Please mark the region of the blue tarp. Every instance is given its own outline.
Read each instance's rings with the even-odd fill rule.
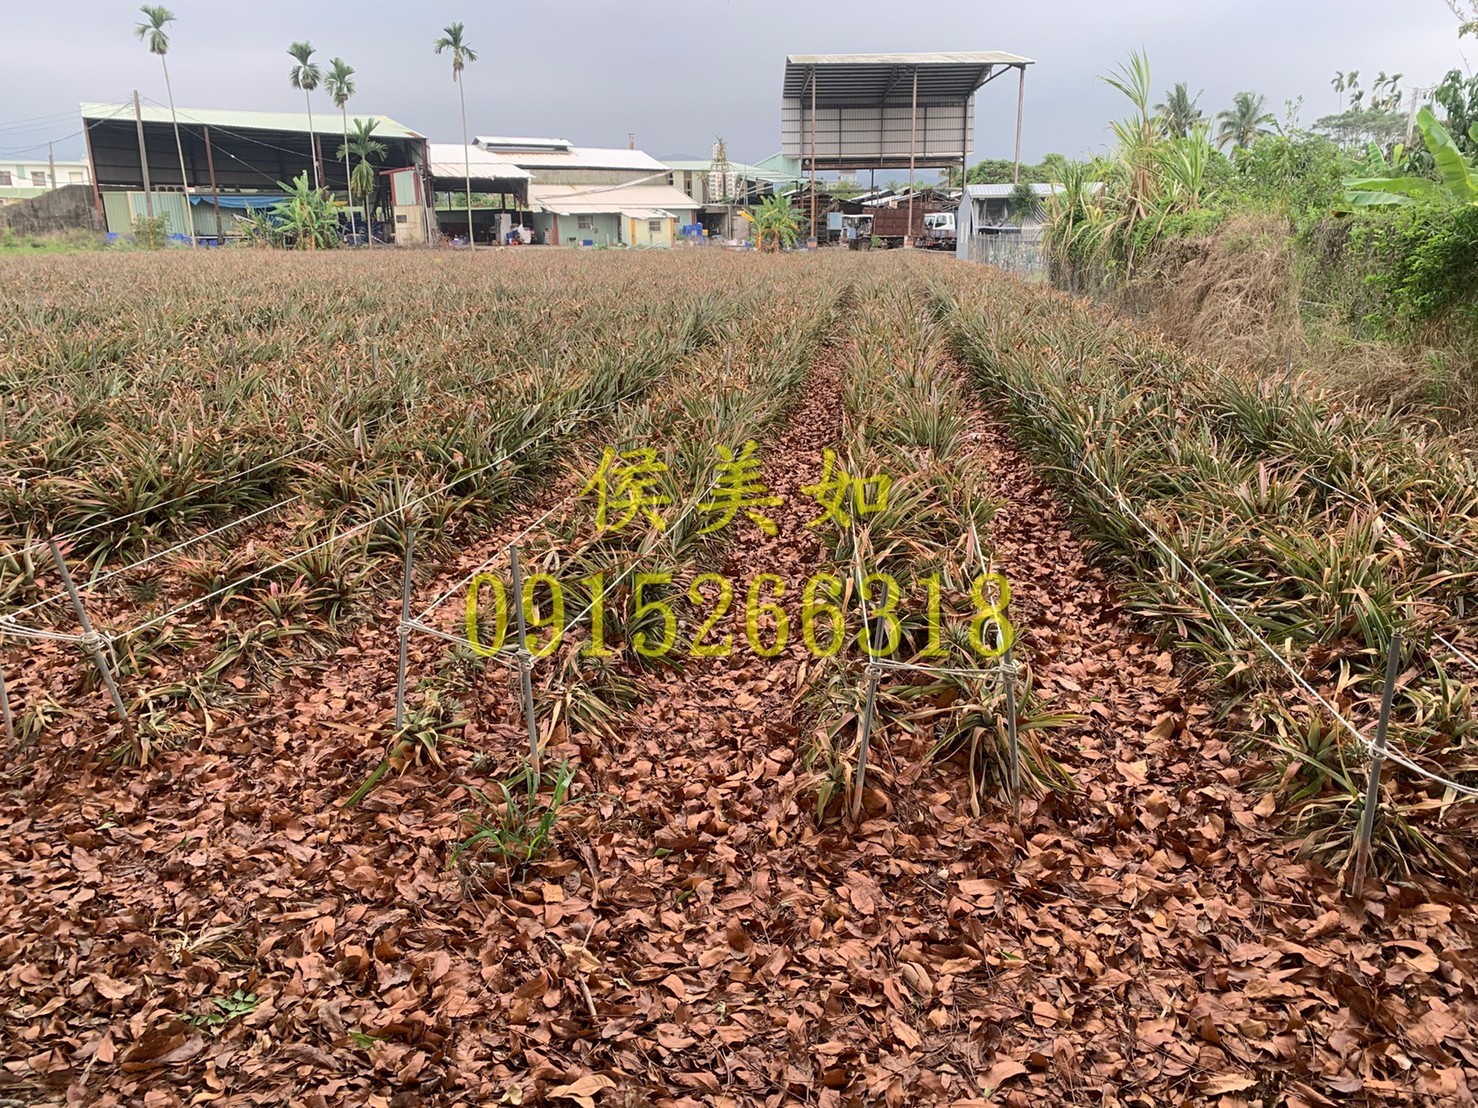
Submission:
[[[246,210],[273,207],[287,198],[285,194],[257,194],[255,195],[223,195],[219,197],[219,208],[223,210]],[[212,197],[199,195],[190,195],[190,203],[197,205],[211,202]]]

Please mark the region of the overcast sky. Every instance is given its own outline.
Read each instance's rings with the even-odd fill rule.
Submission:
[[[337,54],[356,68],[358,89],[349,111],[388,115],[435,140],[456,141],[461,129],[448,59],[430,48],[445,23],[461,19],[480,58],[466,73],[469,125],[473,133],[559,135],[579,144],[624,146],[628,130],[651,155],[705,157],[715,134],[727,138],[731,159],[755,161],[779,149],[779,83],[786,53],[1000,49],[1034,58],[1027,82],[1024,154],[1030,161],[1051,150],[1079,156],[1108,147],[1107,123],[1123,102],[1097,79],[1141,45],[1151,56],[1156,93],[1183,79],[1213,114],[1245,87],[1261,92],[1281,117],[1284,99],[1304,95],[1303,122],[1336,110],[1333,71],[1358,69],[1365,83],[1380,70],[1405,73],[1406,84],[1431,85],[1449,69],[1478,61],[1478,39],[1458,43],[1455,18],[1443,0],[1060,0],[1047,4],[974,0],[853,0],[841,6],[769,0],[498,1],[321,0],[316,5],[286,0],[166,0],[176,14],[169,61],[178,106],[301,111],[304,98],[288,86],[288,42],[308,38],[324,63]],[[159,63],[132,34],[138,5],[117,0],[7,0],[0,46],[0,162],[45,154],[45,140],[58,138],[57,157],[82,155],[76,111],[78,101],[122,101],[135,89],[161,103],[166,99]],[[984,88],[977,100],[976,157],[1010,157],[1015,111],[1014,78]],[[320,90],[314,110],[333,110]]]

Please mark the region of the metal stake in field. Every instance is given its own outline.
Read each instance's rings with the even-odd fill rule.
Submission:
[[[850,816],[855,823],[860,817],[862,808],[871,736],[875,712],[877,688],[883,669],[871,660],[864,670],[867,682]],[[874,657],[881,653],[886,637],[886,623],[873,622],[872,627],[866,628]],[[881,592],[881,603],[885,609],[888,602],[887,584],[879,581]]]
[[[1002,679],[1004,683],[1006,716],[1009,751],[1009,789],[1012,802],[1013,820],[1019,824],[1021,805],[1021,774],[1019,740],[1017,721],[1016,688],[1017,673],[1013,658],[1013,646],[1008,646],[1003,654]]]
[[[407,523],[404,549],[402,603],[399,631],[399,650],[394,724],[396,735],[400,733],[404,723],[410,627],[413,570],[414,526]]]
[[[51,555],[83,632],[82,645],[90,656],[111,697],[117,717],[127,736],[131,736],[131,729],[122,698],[103,653],[103,639],[93,628],[55,538],[48,540]]]
[[[1366,789],[1357,839],[1353,891],[1355,895],[1360,895],[1369,865],[1379,793],[1381,774],[1387,746],[1388,725],[1399,667],[1401,646],[1401,632],[1394,630],[1388,649],[1385,680],[1374,743],[1371,755]]]
[[[3,722],[7,744],[13,747],[15,742],[15,735],[13,718],[8,697],[8,689],[6,683],[3,665],[0,665],[0,714],[3,714]]]
[[[511,583],[517,625],[518,641],[517,662],[520,678],[523,709],[529,736],[530,763],[535,773],[540,772],[541,753],[532,687],[532,656],[527,647],[527,635],[523,601],[522,577],[518,547],[515,542],[509,548]]]

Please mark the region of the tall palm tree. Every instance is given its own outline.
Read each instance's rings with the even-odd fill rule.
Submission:
[[[458,84],[461,107],[462,127],[464,146],[464,170],[466,177],[466,194],[469,249],[475,249],[472,215],[472,197],[465,98],[465,86],[462,75],[466,64],[477,60],[477,54],[464,39],[464,25],[460,22],[455,22],[444,28],[443,36],[434,43],[435,52],[439,55],[448,51],[451,55],[453,81]]]
[[[385,157],[386,146],[372,136],[378,120],[356,118],[352,134],[348,134],[338,153],[347,163],[351,154],[358,159],[349,179],[351,201],[356,194],[364,201],[367,228],[371,227],[368,203],[377,183],[377,175],[371,160]]]
[[[1176,137],[1184,138],[1198,125],[1204,120],[1204,113],[1199,107],[1197,102],[1200,95],[1204,94],[1204,89],[1193,97],[1188,94],[1188,85],[1184,82],[1178,82],[1167,95],[1165,102],[1156,105],[1155,110],[1160,116],[1167,132]]]
[[[165,80],[183,185],[186,194],[185,208],[189,234],[192,246],[197,244],[189,200],[189,185],[186,173],[178,124],[166,59],[169,43],[168,35],[165,29],[176,18],[166,6],[145,4],[139,9],[146,19],[135,26],[135,34],[139,40],[147,42],[149,51],[160,58]]]
[[[314,133],[311,104],[311,92],[318,88],[323,74],[318,65],[311,60],[314,50],[309,42],[293,42],[287,51],[297,62],[290,71],[290,83],[293,88],[304,91],[309,120],[310,146],[310,157],[313,168],[314,188],[321,188],[317,139]]]
[[[1232,108],[1218,113],[1219,125],[1217,139],[1218,146],[1232,145],[1236,149],[1246,148],[1259,135],[1266,132],[1268,125],[1275,123],[1275,117],[1265,110],[1265,96],[1248,91],[1241,91],[1235,95]]]
[[[324,86],[335,105],[341,109],[341,117],[343,132],[343,144],[341,150],[346,176],[346,190],[349,190],[350,170],[348,142],[347,103],[356,91],[353,79],[354,69],[338,57],[331,60],[330,69],[324,80]],[[351,194],[351,233],[355,230]]]
[[[1342,71],[1337,71],[1330,83],[1332,88],[1338,93],[1340,112],[1342,113],[1344,109],[1344,102],[1343,95],[1346,88],[1345,75]]]

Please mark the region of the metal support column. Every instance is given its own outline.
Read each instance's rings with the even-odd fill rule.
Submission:
[[[874,621],[872,626],[865,628],[871,647],[869,664],[864,669],[867,685],[860,729],[858,754],[850,814],[855,823],[861,816],[870,748],[870,742],[875,713],[877,690],[882,671],[875,659],[881,653],[886,642],[886,621],[879,623]],[[886,583],[879,582],[881,590],[881,605],[886,609],[889,599]],[[863,588],[859,568],[858,573],[858,590]],[[866,620],[866,610],[864,605],[864,620]],[[863,596],[859,590],[859,600]]]
[[[1020,752],[1017,719],[1016,684],[1017,673],[1013,657],[1013,647],[1008,646],[1003,656],[1002,678],[1004,683],[1009,752],[1009,790],[1012,802],[1013,820],[1020,823],[1021,796]]]
[[[1014,159],[1012,185],[1019,183],[1019,179],[1021,160],[1021,147],[1026,69],[1025,65],[1020,65],[1019,70],[1018,107],[1016,125]]]
[[[8,697],[8,690],[5,678],[3,664],[0,664],[0,715],[3,715],[3,723],[7,745],[13,748],[15,741],[15,734],[13,717]]]
[[[810,169],[810,237],[819,240],[816,215],[816,189],[817,93],[816,85],[817,71],[814,64],[811,68],[811,102]]]
[[[918,70],[916,65],[913,70],[911,104],[910,131],[909,194],[906,230],[904,241],[904,246],[912,246],[915,170]]]

